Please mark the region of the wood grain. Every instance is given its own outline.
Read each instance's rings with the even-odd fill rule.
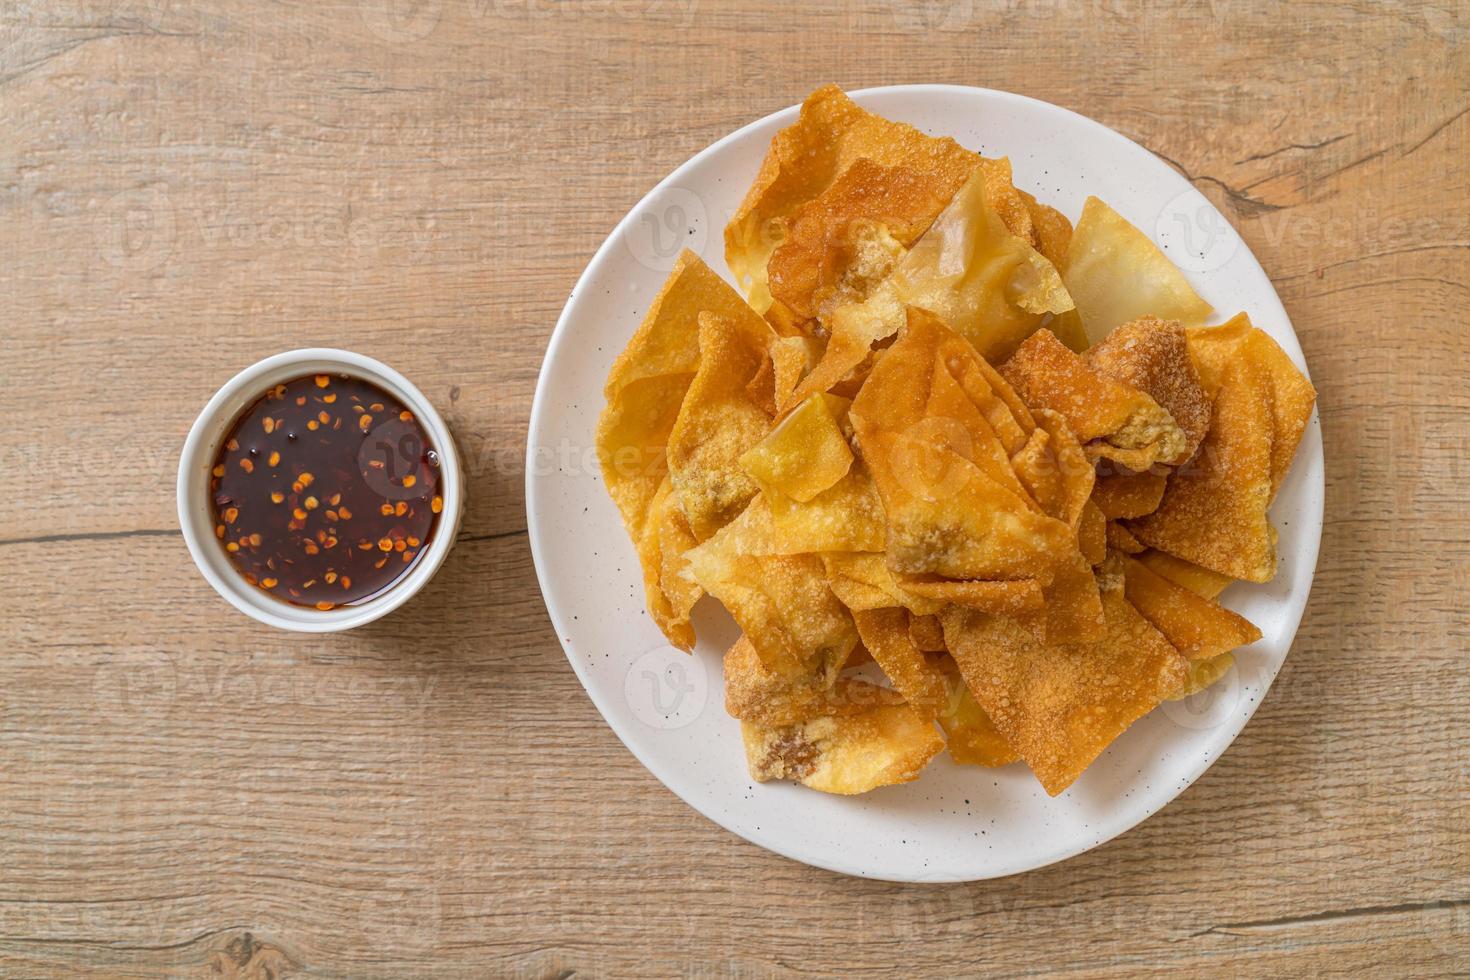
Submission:
[[[1470,615],[1470,315],[1470,12],[1462,3],[901,3],[806,4],[701,0],[344,0],[273,4],[196,0],[19,0],[0,9],[0,563],[0,975],[304,977],[880,974],[1440,974],[1470,970]],[[705,144],[831,80],[847,87],[935,80],[1018,90],[1089,114],[1166,157],[1230,217],[1279,287],[1318,384],[1328,466],[1326,531],[1316,585],[1291,659],[1251,725],[1200,782],[1132,833],[1061,866],[976,886],[910,887],[845,879],[764,853],[694,814],[644,771],[602,722],[565,663],[539,598],[525,538],[521,461],[532,386],[554,320],[579,272],[614,222],[659,178]],[[471,502],[460,543],[430,591],[387,620],[349,635],[310,640],[255,627],[216,598],[192,567],[174,522],[173,467],[191,417],[226,376],[269,352],[320,342],[388,359],[445,408],[470,458]]]

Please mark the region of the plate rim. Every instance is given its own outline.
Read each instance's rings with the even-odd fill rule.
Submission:
[[[1137,828],[1180,797],[1231,748],[1264,701],[1292,650],[1315,582],[1325,513],[1325,446],[1321,446],[1319,412],[1315,403],[1306,428],[1317,431],[1319,464],[1315,484],[1308,489],[1316,516],[1300,556],[1309,570],[1301,599],[1285,614],[1282,658],[1228,740],[1216,753],[1201,752],[1184,779],[1155,806],[1146,806],[1137,819],[1098,839],[1080,838],[1019,866],[989,874],[962,873],[949,876],[930,871],[902,876],[876,873],[799,853],[764,832],[739,829],[721,815],[701,808],[662,775],[657,768],[611,718],[582,666],[566,647],[562,617],[547,597],[548,569],[538,528],[541,508],[537,493],[536,439],[550,401],[546,372],[565,344],[572,311],[591,279],[644,208],[702,162],[760,127],[793,119],[803,106],[800,102],[748,122],[689,157],[647,191],[612,228],[582,270],[552,329],[538,372],[527,428],[524,491],[528,539],[541,598],[563,653],[588,698],[622,744],[655,779],[694,812],[743,840],[800,864],[854,877],[903,883],[945,884],[999,879],[1041,869],[1095,849]],[[1070,109],[1034,97],[998,89],[949,83],[918,83],[868,87],[844,92],[855,101],[896,93],[922,96],[926,93],[945,93],[996,98],[1063,114],[1113,140],[1120,140],[1151,156],[1177,174],[1178,170],[1149,148],[1101,122]],[[1297,332],[1274,284],[1243,237],[1240,243],[1245,257],[1264,280],[1283,313],[1296,364],[1310,381],[1310,374]],[[1188,177],[1178,174],[1188,186],[1195,187]],[[1235,224],[1214,208],[1233,229]]]

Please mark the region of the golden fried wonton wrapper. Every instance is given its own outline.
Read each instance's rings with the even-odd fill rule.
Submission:
[[[1094,465],[1062,416],[1041,407],[1031,413],[1037,427],[1030,435],[1025,446],[1011,457],[1011,464],[1023,486],[1044,511],[1075,528],[1079,527],[1085,507],[1093,492],[1096,476]]]
[[[786,236],[798,207],[818,197],[861,157],[883,166],[906,168],[928,177],[936,186],[962,183],[974,169],[979,157],[951,139],[931,137],[910,126],[885,119],[856,106],[837,86],[828,85],[812,93],[803,105],[797,122],[776,134],[749,192],[724,231],[727,265],[755,308],[763,313],[772,301],[767,286],[767,264],[774,250]]]
[[[1225,676],[1236,661],[1231,653],[1224,653],[1210,659],[1189,661],[1187,676],[1181,688],[1169,695],[1166,700],[1180,700],[1204,690]]]
[[[895,580],[904,594],[931,600],[938,603],[959,605],[988,612],[1019,614],[1041,610],[1044,598],[1044,591],[1036,579],[1003,580],[960,580],[906,576],[898,576]]]
[[[799,502],[762,492],[756,496],[738,518],[724,529],[727,545],[739,553],[753,556],[811,554],[826,552],[876,552],[882,548],[885,536],[881,503],[866,469],[858,464],[833,487],[807,502]]]
[[[1226,368],[1215,402],[1211,427],[1195,459],[1170,476],[1162,503],[1152,514],[1127,522],[1128,529],[1139,542],[1217,572],[1254,582],[1268,582],[1275,574],[1276,560],[1273,531],[1266,516],[1272,493],[1272,435],[1271,392],[1262,368],[1251,360],[1235,360]]]
[[[903,703],[899,693],[859,679],[840,677],[828,686],[828,678],[822,675],[800,678],[788,678],[767,669],[748,639],[742,636],[724,656],[725,704],[727,712],[731,717],[765,726],[795,725],[822,716],[857,714],[878,705]]]
[[[1186,326],[1199,325],[1211,313],[1211,307],[1195,293],[1181,272],[1145,234],[1096,197],[1089,197],[1070,241],[1066,261],[1061,266],[1063,283],[1074,302],[1089,341],[1097,344],[1119,325],[1144,316],[1178,320]]]
[[[1215,599],[1234,581],[1231,577],[1198,566],[1161,551],[1149,550],[1136,555],[1136,560],[1157,574],[1208,599]]]
[[[1272,421],[1271,460],[1272,499],[1284,480],[1311,415],[1316,396],[1316,390],[1275,341],[1263,331],[1252,326],[1247,316],[1242,312],[1219,327],[1199,328],[1187,332],[1189,348],[1199,366],[1207,387],[1218,388],[1229,365],[1235,360],[1248,359],[1260,367],[1269,387]]]
[[[882,552],[827,552],[820,556],[832,590],[849,610],[856,611],[883,609],[900,606],[920,615],[935,614],[947,604],[945,600],[928,598],[909,592],[902,588],[889,569]]]
[[[997,768],[1016,762],[1020,757],[999,732],[969,690],[952,658],[945,656],[939,662],[946,685],[948,697],[937,719],[945,732],[948,748],[952,759],[959,764]]]
[[[997,211],[983,170],[969,180],[898,265],[890,277],[893,295],[902,303],[931,311],[972,343],[978,352],[991,362],[1005,358],[1049,316],[1072,310],[1073,303],[1057,270],[1026,238],[1015,235]]]
[[[910,638],[917,648],[927,653],[946,653],[941,622],[936,615],[920,615],[910,613],[908,629]]]
[[[772,254],[768,266],[769,288],[773,298],[799,317],[826,319],[832,308],[865,299],[868,289],[887,276],[897,259],[927,230],[969,175],[955,168],[935,174],[905,166],[884,166],[868,158],[859,158],[817,197],[797,209],[786,237]],[[973,156],[972,169],[980,165],[980,157]]]
[[[1049,585],[1044,589],[1042,599],[1044,636],[1049,643],[1077,643],[1101,638],[1105,630],[1104,611],[1101,604],[1098,581],[1088,560],[1078,551],[1074,550],[1068,564],[1061,569]]]
[[[1045,329],[1033,333],[1000,368],[1002,374],[1029,407],[1050,409],[1060,415],[1092,458],[1109,458],[1139,472],[1158,462],[1184,461],[1188,456],[1187,437],[1169,413],[1149,395],[1128,384],[1103,376]]]
[[[1106,544],[1108,548],[1130,555],[1142,553],[1147,550],[1147,546],[1141,542],[1135,537],[1124,523],[1109,519],[1106,523]]]
[[[1014,186],[1012,166],[1008,158],[981,158],[980,171],[984,186],[984,196],[989,205],[1001,219],[1010,233],[1023,240],[1033,247],[1039,248],[1041,243],[1034,219],[1043,206],[1037,205],[1034,198]],[[1052,213],[1066,222],[1058,212]],[[1055,224],[1049,230],[1056,232]],[[1070,234],[1070,222],[1066,227]]]
[[[1097,477],[1092,499],[1104,516],[1110,519],[1127,519],[1143,517],[1154,512],[1162,501],[1167,481],[1166,474],[1149,471],[1138,473],[1122,471]]]
[[[1101,636],[1104,623],[1097,582],[1091,569],[1099,552],[1105,557],[1105,520],[1091,502],[1095,479],[1094,467],[1061,416],[1043,408],[1033,412],[1038,427],[1026,449],[1012,458],[1012,463],[1030,493],[1048,513],[1068,523],[1076,534],[1076,549],[1043,591],[1044,623],[1049,642],[1079,642]],[[1031,451],[1039,445],[1040,452]]]
[[[837,419],[845,410],[846,403],[835,396],[822,393],[808,397],[782,419],[763,440],[740,457],[740,465],[764,491],[779,493],[797,502],[807,502],[830,488],[845,476],[853,464],[854,456]]]
[[[913,642],[908,631],[909,613],[900,607],[866,611],[854,611],[853,616],[863,644],[906,702],[924,717],[932,719],[938,716],[948,698],[948,690],[942,673]]]
[[[766,727],[743,721],[741,727],[750,773],[755,780],[792,779],[821,792],[848,795],[863,793],[878,787],[912,781],[945,744],[943,739],[930,721],[909,705],[880,705],[856,714],[818,718],[799,724],[781,727]]]
[[[1150,396],[1168,413],[1187,438],[1178,459],[1164,461],[1178,465],[1193,455],[1208,430],[1211,410],[1211,396],[1203,389],[1189,346],[1186,333],[1177,321],[1143,317],[1118,326],[1098,344],[1087,350],[1085,360],[1092,369],[1102,375],[1128,385]]]
[[[1188,343],[1205,388],[1215,394],[1213,425],[1196,460],[1171,480],[1158,512],[1131,524],[1131,529],[1139,540],[1174,557],[1225,576],[1263,583],[1275,575],[1277,534],[1264,514],[1285,478],[1314,407],[1316,391],[1276,342],[1241,314],[1222,326],[1188,330]]]
[[[798,386],[792,398],[803,398],[815,393],[833,391],[872,364],[874,344],[892,336],[904,323],[904,308],[895,296],[891,278],[885,278],[876,286],[871,288],[864,300],[839,306],[832,310],[829,327],[830,335],[821,359]]]
[[[1033,630],[1019,620],[951,608],[942,614],[947,644],[971,692],[1009,745],[1025,759],[1050,796],[1060,794],[1122,732],[1171,693],[1181,688],[1186,675],[1186,661],[1127,601],[1118,588],[1101,595],[1106,619],[1106,636],[1097,642],[1077,644],[1048,644],[1038,641]]]
[[[605,386],[606,405],[598,424],[596,447],[604,481],[635,543],[641,538],[647,512],[667,471],[665,448],[685,395],[700,364],[698,315],[708,311],[758,328],[759,319],[738,294],[691,251],[683,251],[659,294],[655,298],[638,330],[614,363]]]
[[[1254,642],[1262,637],[1260,630],[1243,617],[1156,573],[1138,561],[1119,554],[1124,573],[1125,594],[1129,602],[1183,655],[1192,660],[1206,660]]]
[[[773,369],[773,401],[778,410],[794,402],[794,391],[802,378],[809,372],[820,356],[817,342],[810,338],[799,336],[782,336],[772,343],[770,351]]]
[[[743,454],[764,439],[773,421],[765,406],[770,401],[753,391],[764,370],[770,378],[769,347],[775,336],[767,325],[753,314],[734,319],[710,313],[699,314],[700,367],[690,385],[668,440],[667,455],[674,492],[695,536],[703,541],[738,515],[759,488],[739,464]]]
[[[887,558],[890,568],[899,575],[985,580],[1050,579],[1076,552],[1075,532],[1067,523],[1045,513],[1021,484],[1010,464],[1010,454],[1024,448],[1036,423],[1007,386],[964,340],[926,311],[910,309],[906,328],[877,364],[851,407],[850,417],[882,500],[888,523]]]
[[[697,544],[672,494],[670,481],[666,476],[651,505],[643,534],[636,544],[643,573],[647,608],[652,618],[672,644],[687,652],[693,649],[695,635],[689,619],[692,609],[704,591],[684,574],[689,566],[684,554]]]
[[[823,562],[814,554],[778,554],[782,549],[768,513],[763,516],[764,500],[758,496],[738,519],[725,527],[704,543],[686,553],[690,573],[696,582],[723,604],[741,628],[768,669],[790,679],[819,674],[830,679],[841,670],[858,637],[848,611],[828,586]]]
[[[1107,518],[1095,502],[1090,500],[1084,508],[1078,530],[1079,549],[1086,560],[1093,566],[1101,565],[1106,558],[1107,540]]]
[[[1035,246],[1051,263],[1059,268],[1064,263],[1073,233],[1073,227],[1069,219],[1058,210],[1040,202],[1026,191],[1017,191],[1028,211],[1035,231]]]
[[[798,395],[828,390],[863,364],[873,345],[895,334],[903,324],[905,303],[933,309],[945,316],[987,356],[1001,354],[1052,313],[1071,306],[1053,266],[1033,248],[1037,239],[1027,198],[1012,185],[1009,161],[977,159],[978,167],[957,194],[948,185],[942,189],[949,204],[916,243],[906,236],[919,225],[906,214],[894,220],[895,231],[868,223],[847,234],[848,246],[841,250],[827,248],[830,269],[823,277],[839,284],[821,294],[819,308],[812,310],[829,330],[830,338],[820,364],[802,383]],[[908,212],[915,217],[929,212],[914,206]],[[872,171],[859,160],[852,171]],[[785,248],[772,259],[773,275]],[[1050,232],[1059,230],[1048,216]]]

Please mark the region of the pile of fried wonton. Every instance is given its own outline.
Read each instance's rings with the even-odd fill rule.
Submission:
[[[1060,794],[1128,726],[1161,702],[1204,689],[1231,668],[1231,650],[1259,639],[1259,629],[1214,600],[1233,579],[1262,583],[1274,576],[1276,533],[1266,516],[1311,415],[1316,392],[1281,349],[1242,314],[1219,326],[1201,326],[1212,311],[1151,240],[1097,198],[1088,199],[1077,224],[1013,185],[1010,165],[865,111],[832,86],[808,98],[796,123],[777,134],[747,196],[725,231],[726,259],[745,297],[686,251],[609,375],[597,442],[603,474],[641,559],[649,613],[674,645],[693,650],[692,608],[706,592],[724,605],[744,634],[724,656],[727,711],[741,722],[751,775],[847,795],[913,779],[945,746],[956,763],[996,767],[1024,760],[1049,794]]]

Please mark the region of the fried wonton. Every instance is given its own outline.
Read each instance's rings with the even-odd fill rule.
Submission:
[[[816,674],[807,677],[789,678],[767,669],[747,637],[742,636],[724,656],[725,704],[727,712],[731,717],[765,726],[782,726],[798,724],[818,717],[856,714],[878,705],[902,703],[898,693],[857,678],[840,677],[830,684],[824,675]]]
[[[1183,655],[1192,660],[1207,660],[1261,639],[1261,631],[1243,617],[1156,573],[1141,563],[1121,554],[1117,556],[1123,567],[1126,599]]]
[[[938,716],[948,697],[948,689],[942,673],[913,642],[908,631],[909,613],[900,607],[865,611],[855,611],[853,617],[863,644],[906,702],[924,717],[932,719]]]
[[[822,561],[814,554],[773,554],[768,524],[743,516],[685,555],[695,581],[724,605],[751,642],[767,669],[788,678],[808,677],[818,673],[830,678],[840,671],[858,638],[848,611],[829,588]],[[749,506],[761,507],[760,497]]]
[[[888,567],[882,551],[870,552],[830,552],[820,555],[832,590],[849,610],[857,611],[883,609],[898,606],[920,615],[936,613],[947,604],[945,600],[928,598],[909,592],[902,588]]]
[[[748,193],[725,229],[725,255],[731,271],[755,308],[764,313],[772,301],[767,285],[767,265],[775,249],[786,238],[798,208],[818,197],[861,157],[882,166],[907,168],[928,178],[936,186],[962,183],[975,168],[978,157],[949,138],[931,137],[910,126],[882,118],[859,107],[837,87],[829,84],[807,97],[796,123],[777,133]]]
[[[846,475],[853,464],[854,456],[837,419],[845,410],[845,401],[829,394],[816,394],[807,398],[778,423],[765,438],[740,457],[740,466],[768,493],[779,493],[797,502],[807,502],[831,487]]]
[[[1089,563],[1094,566],[1102,564],[1106,557],[1107,541],[1107,518],[1095,502],[1090,500],[1084,508],[1078,529],[1079,550]]]
[[[1043,591],[1041,622],[1046,639],[1052,643],[1075,643],[1098,639],[1104,634],[1104,612],[1100,599],[1099,584],[1090,562],[1077,550],[1072,550],[1068,564],[1062,567]]]
[[[1106,544],[1108,548],[1127,554],[1138,554],[1147,550],[1147,546],[1135,537],[1124,523],[1109,519],[1106,523]]]
[[[1023,448],[1036,424],[1008,387],[965,341],[931,314],[911,308],[904,332],[878,363],[851,408],[850,417],[882,500],[887,522],[887,561],[897,575],[985,580],[1050,579],[1077,549],[1074,529],[1044,512],[1025,490],[1010,464],[1010,454]]]
[[[1145,234],[1096,197],[1089,197],[1071,238],[1065,263],[1061,266],[1063,282],[1072,299],[1089,341],[1098,344],[1118,325],[1146,316],[1177,320],[1187,326],[1202,324],[1212,308],[1196,294],[1182,273]]]
[[[685,395],[668,440],[667,451],[669,470],[675,494],[696,538],[705,540],[740,513],[759,488],[739,463],[744,453],[764,439],[773,422],[763,399],[752,388],[763,371],[769,372],[769,345],[775,338],[768,325],[748,312],[737,319],[706,312],[699,315],[700,366]]]
[[[1033,249],[1039,237],[1032,221],[1032,213],[1043,214],[1053,237],[1060,232],[1057,213],[1045,214],[1012,185],[1009,161],[976,158],[979,165],[958,193],[946,184],[941,190],[949,204],[916,243],[903,236],[918,226],[917,216],[933,217],[915,194],[915,203],[889,224],[861,223],[847,234],[848,248],[827,250],[833,268],[825,278],[838,281],[838,287],[824,292],[814,312],[831,335],[821,361],[802,384],[797,396],[831,389],[863,364],[874,345],[892,336],[903,324],[905,303],[938,310],[987,356],[998,356],[1051,314],[1070,307],[1053,265]],[[877,179],[886,174],[860,162],[851,168]],[[772,261],[773,271],[784,254],[785,245]]]
[[[831,488],[805,503],[763,493],[758,494],[737,519],[724,529],[727,545],[740,553],[752,556],[881,551],[885,535],[881,504],[867,471],[859,464]]]
[[[989,206],[1001,218],[1009,232],[1034,247],[1039,247],[1040,241],[1034,218],[1040,208],[1031,197],[1014,186],[1012,166],[1008,158],[982,158],[980,162],[980,177],[984,185],[984,196]]]
[[[1142,517],[1154,512],[1161,502],[1166,488],[1167,478],[1165,473],[1149,471],[1136,473],[1124,471],[1098,475],[1091,499],[1107,519],[1126,519]]]
[[[1225,369],[1215,401],[1211,428],[1193,461],[1170,475],[1162,503],[1152,514],[1127,522],[1128,531],[1144,544],[1231,577],[1266,583],[1275,575],[1276,561],[1273,532],[1266,514],[1272,495],[1271,475],[1273,426],[1269,386],[1258,364],[1244,359],[1231,362]]]
[[[831,85],[809,96],[795,122],[776,134],[753,185],[725,230],[726,259],[748,303],[695,256],[685,251],[607,379],[595,444],[604,480],[639,554],[648,614],[676,647],[693,648],[692,608],[708,591],[743,631],[723,658],[726,710],[739,721],[752,778],[796,780],[826,793],[856,793],[913,779],[945,743],[956,763],[998,767],[1024,757],[1049,794],[1062,793],[1122,731],[1164,699],[1185,697],[1228,675],[1235,649],[1259,639],[1259,629],[1215,600],[1235,578],[1263,582],[1275,572],[1277,535],[1267,516],[1312,414],[1316,392],[1287,354],[1242,314],[1221,327],[1201,327],[1211,310],[1148,235],[1093,197],[1076,223],[1015,186],[1011,165],[865,111]]]
[[[817,392],[835,391],[846,382],[861,387],[862,379],[856,376],[872,364],[874,345],[893,336],[904,323],[904,307],[895,294],[891,276],[874,285],[862,301],[838,306],[831,311],[829,321],[825,326],[830,335],[820,361],[797,387],[792,398],[801,398]]]
[[[1025,238],[1011,231],[996,208],[984,169],[969,180],[897,266],[890,277],[893,294],[901,303],[929,310],[973,344],[980,355],[993,362],[1004,358],[1050,316],[1072,310],[1073,303],[1055,266]]]
[[[741,728],[751,777],[757,780],[792,779],[819,791],[844,795],[860,794],[881,786],[911,782],[944,746],[944,740],[931,722],[909,705],[880,705],[856,714],[822,717],[791,726],[768,727],[742,721]]]
[[[687,651],[692,650],[696,635],[690,623],[690,612],[703,593],[702,589],[685,575],[688,565],[684,553],[698,544],[673,496],[670,481],[666,476],[651,506],[643,533],[636,543],[644,578],[646,605],[651,617],[674,646]]]
[[[1211,399],[1202,386],[1188,343],[1186,332],[1178,322],[1149,316],[1121,324],[1099,343],[1087,350],[1084,358],[1093,370],[1104,376],[1128,385],[1150,396],[1167,412],[1185,435],[1185,445],[1178,458],[1164,461],[1177,465],[1192,456],[1207,432],[1210,419]]]
[[[946,685],[948,697],[937,719],[946,736],[947,745],[951,756],[956,763],[994,768],[1006,766],[1021,758],[1000,733],[968,688],[953,660],[946,656],[939,661]]]
[[[1042,203],[1025,191],[1017,191],[1028,210],[1035,233],[1035,246],[1054,265],[1059,267],[1064,263],[1073,233],[1072,223],[1058,210]]]
[[[1028,406],[1047,409],[1059,413],[1091,457],[1111,459],[1137,472],[1156,463],[1182,461],[1188,455],[1187,437],[1168,411],[1144,391],[1095,371],[1086,360],[1066,347],[1047,329],[1033,333],[999,369]]]
[[[1193,695],[1209,687],[1225,676],[1235,663],[1232,653],[1223,653],[1213,658],[1189,661],[1188,673],[1180,688],[1168,696],[1166,700],[1179,700]]]
[[[771,255],[768,266],[771,296],[799,317],[827,321],[833,308],[864,300],[871,288],[887,276],[896,262],[931,225],[969,175],[953,167],[935,173],[908,166],[886,166],[867,158],[858,158],[819,196],[797,208],[786,236]],[[980,157],[973,156],[972,169],[979,166]]]
[[[1271,452],[1271,478],[1273,498],[1285,478],[1311,415],[1316,396],[1314,387],[1276,342],[1265,332],[1253,326],[1246,314],[1242,313],[1218,327],[1199,328],[1187,332],[1189,348],[1208,387],[1217,388],[1222,382],[1228,367],[1234,361],[1248,359],[1260,367],[1270,392],[1272,427]]]
[[[1037,611],[1043,606],[1044,591],[1038,580],[1031,578],[1015,580],[958,580],[918,576],[898,576],[895,580],[903,593],[945,604],[952,604],[992,612],[1021,613]]]
[[[778,412],[795,401],[794,392],[799,382],[812,368],[820,356],[819,344],[811,338],[799,336],[781,336],[771,344],[770,352],[773,370],[773,403]]]
[[[1082,520],[1084,510],[1094,490],[1096,471],[1090,459],[1063,417],[1042,407],[1031,412],[1036,426],[1022,449],[1011,456],[1011,464],[1023,486],[1044,511],[1076,529]]]
[[[1137,560],[1155,573],[1208,599],[1216,599],[1234,580],[1229,576],[1218,573],[1156,550],[1148,550],[1137,555]]]
[[[941,623],[936,615],[910,614],[908,628],[910,638],[919,649],[927,653],[940,653],[946,651]]]
[[[692,252],[683,251],[636,333],[612,366],[605,387],[606,404],[597,429],[596,448],[605,484],[635,542],[641,538],[647,512],[667,472],[666,447],[682,403],[700,363],[698,314],[708,312],[734,320],[760,320],[735,291]]]
[[[1107,589],[1101,595],[1107,629],[1101,641],[1077,644],[1047,644],[1021,620],[952,608],[942,613],[946,642],[971,692],[1009,745],[1025,759],[1050,796],[1060,794],[1124,730],[1184,684],[1187,662],[1128,602],[1120,589]]]

